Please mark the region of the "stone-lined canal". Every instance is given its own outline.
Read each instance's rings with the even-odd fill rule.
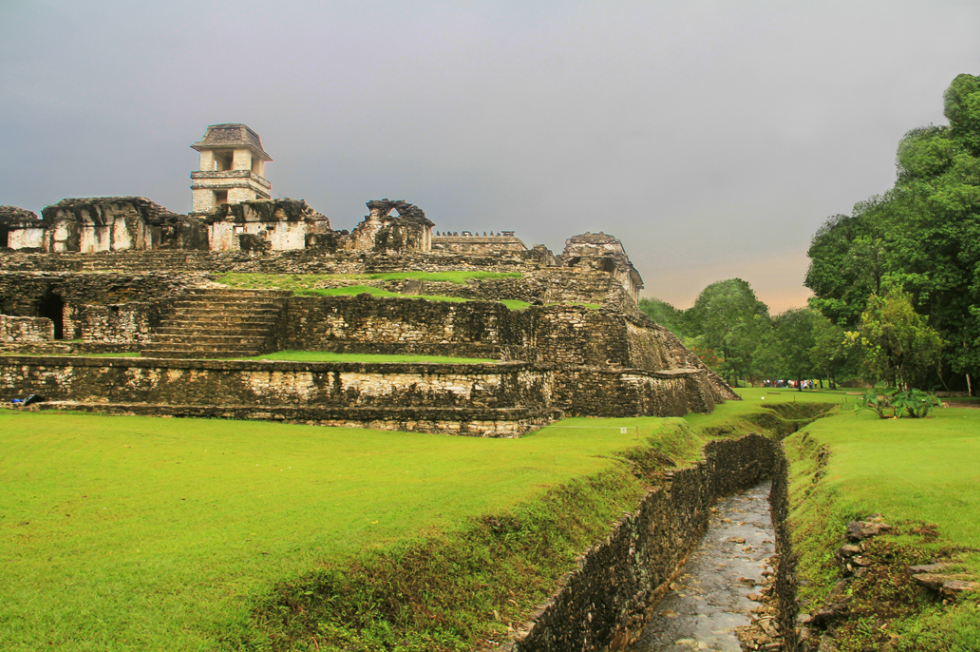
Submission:
[[[750,624],[751,610],[759,605],[747,596],[760,592],[765,573],[773,573],[767,561],[774,553],[775,536],[770,516],[768,498],[771,483],[767,481],[747,491],[720,501],[713,510],[707,532],[667,594],[660,603],[651,621],[637,642],[629,648],[630,652],[712,650],[722,652],[739,652],[741,648],[734,628]]]

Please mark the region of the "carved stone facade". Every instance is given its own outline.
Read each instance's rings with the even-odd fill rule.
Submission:
[[[41,249],[43,245],[44,229],[36,214],[21,208],[12,206],[0,206],[0,248],[21,249]]]
[[[223,204],[215,208],[213,214],[204,219],[207,225],[209,249],[213,251],[281,251],[307,248],[308,236],[331,232],[329,219],[311,208],[302,200],[280,199],[282,200],[247,201]]]
[[[207,238],[200,220],[176,214],[145,198],[139,197],[104,197],[98,198],[64,199],[56,205],[46,207],[42,212],[41,226],[43,230],[41,238],[41,249],[46,252],[69,252],[92,253],[112,251],[166,249],[196,249],[207,248]]]

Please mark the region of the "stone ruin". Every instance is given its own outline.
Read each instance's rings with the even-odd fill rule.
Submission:
[[[263,150],[259,135],[245,125],[229,123],[209,126],[201,140],[190,146],[201,154],[199,170],[191,173],[193,208],[194,213],[210,213],[223,204],[271,199],[271,183],[265,179],[265,163],[273,159]]]
[[[243,125],[215,125],[193,146],[201,152],[202,170],[192,173],[195,211],[207,203],[198,199],[205,188],[214,202],[208,209],[181,216],[141,197],[66,199],[36,214],[9,206],[0,207],[0,346],[0,400],[33,393],[46,397],[42,407],[117,413],[255,419],[490,436],[515,436],[563,416],[668,416],[710,411],[716,403],[738,397],[670,332],[649,320],[636,306],[642,282],[619,240],[603,233],[573,236],[558,257],[541,244],[528,249],[512,231],[441,233],[419,207],[400,199],[367,201],[368,215],[350,231],[332,229],[330,220],[300,200],[248,197],[248,184],[263,178],[266,155],[256,134]],[[215,282],[226,272],[330,275],[319,286],[371,285],[395,293],[395,297],[298,295],[282,290],[234,290]],[[284,349],[483,358],[498,362],[481,364],[272,362],[236,359]],[[386,271],[510,271],[461,284],[415,279],[373,280],[362,277]],[[85,353],[139,352],[140,358],[91,358]],[[462,303],[427,301],[417,295],[445,295],[468,300]],[[219,192],[220,183],[242,183],[240,195]],[[511,311],[501,300],[525,301],[530,307]]]

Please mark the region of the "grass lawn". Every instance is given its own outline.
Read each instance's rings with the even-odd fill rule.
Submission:
[[[848,392],[738,389],[743,401],[726,403],[711,414],[680,418],[568,419],[517,441],[250,422],[0,411],[0,650],[129,650],[350,649],[462,650],[525,615],[623,511],[629,511],[644,488],[621,459],[652,448],[681,462],[694,460],[708,436],[737,436],[764,426],[793,427],[813,420],[813,404],[849,402],[786,441],[796,483],[793,490],[801,568],[812,595],[825,578],[821,567],[848,519],[880,511],[896,524],[904,519],[934,522],[948,543],[979,548],[980,410],[939,410],[934,419],[880,421],[869,410],[855,416]],[[926,614],[935,631],[974,631],[968,606]],[[832,451],[824,475],[804,504],[800,491],[813,485],[814,451],[824,445]],[[389,609],[393,594],[406,601],[403,611]],[[980,557],[967,555],[964,562],[980,567]]]
[[[289,290],[298,295],[315,296],[354,296],[365,293],[377,297],[419,298],[433,301],[454,302],[474,301],[469,298],[440,295],[407,295],[372,286],[358,284],[341,287],[318,287],[338,281],[372,280],[377,281],[413,279],[432,282],[447,282],[464,286],[471,279],[520,278],[520,272],[452,271],[440,272],[408,272],[365,274],[292,274],[226,273],[217,280],[233,288]],[[512,310],[520,310],[531,306],[529,302],[516,299],[506,299],[499,301]],[[584,303],[573,303],[569,305],[581,305],[591,309],[600,309],[600,304]]]
[[[473,364],[478,363],[497,363],[496,359],[460,358],[444,356],[422,355],[394,355],[355,353],[340,353],[321,351],[309,351],[287,350],[246,358],[250,360],[324,362],[407,363]]]
[[[471,300],[461,297],[438,295],[423,295],[419,294],[407,295],[371,286],[358,285],[344,287],[300,289],[295,290],[295,294],[309,296],[354,296],[364,294],[369,294],[375,297],[395,297],[405,299],[423,299],[444,302],[465,302]]]
[[[368,274],[363,277],[374,280],[393,280],[414,279],[433,282],[449,282],[462,285],[466,284],[469,280],[511,278],[519,278],[523,275],[519,272],[458,271],[426,272],[419,271],[415,272],[400,272]]]
[[[840,545],[846,523],[879,514],[899,529],[900,535],[885,538],[901,546],[913,546],[907,554],[924,556],[917,564],[936,556],[954,558],[969,575],[980,576],[980,411],[967,409],[937,409],[926,419],[880,419],[871,410],[842,409],[839,414],[813,423],[784,442],[791,463],[791,526],[794,532],[795,551],[800,557],[801,597],[804,611],[824,602],[839,577],[833,554]],[[904,637],[895,650],[980,650],[980,612],[975,594],[948,608],[925,605],[914,615],[889,624],[890,630]],[[841,649],[875,649],[880,642],[867,640],[857,630]],[[911,532],[928,523],[940,536],[933,542]]]
[[[325,567],[343,567],[381,551],[467,530],[480,515],[542,510],[540,500],[558,487],[616,472],[615,489],[603,490],[584,516],[595,517],[591,537],[602,535],[611,520],[632,505],[642,489],[616,458],[637,443],[632,427],[624,436],[619,427],[640,425],[640,444],[651,435],[678,459],[695,457],[700,446],[691,435],[678,436],[677,419],[568,420],[517,441],[233,421],[120,417],[64,413],[23,413],[0,409],[0,561],[0,650],[159,650],[264,649],[271,635],[253,614],[283,585]],[[571,541],[558,576],[590,542]],[[562,507],[562,520],[574,514],[578,500]],[[518,596],[525,609],[542,595]],[[539,587],[546,594],[552,578]]]

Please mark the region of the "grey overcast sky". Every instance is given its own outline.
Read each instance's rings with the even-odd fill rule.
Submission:
[[[274,161],[265,169],[275,195],[305,199],[339,228],[351,228],[366,214],[365,201],[385,197],[415,202],[443,230],[515,230],[528,245],[542,242],[559,254],[566,238],[589,230],[620,236],[646,284],[645,293],[687,308],[707,283],[737,276],[747,280],[774,312],[805,304],[806,251],[813,233],[830,214],[849,213],[854,203],[886,190],[894,181],[894,148],[907,129],[944,122],[941,93],[958,73],[980,74],[980,1],[847,0],[586,2],[547,0],[408,2],[398,1],[0,0],[0,202],[36,211],[65,197],[141,194],[181,214],[190,210],[189,174],[198,161],[190,147],[211,123],[242,122],[256,130]]]

